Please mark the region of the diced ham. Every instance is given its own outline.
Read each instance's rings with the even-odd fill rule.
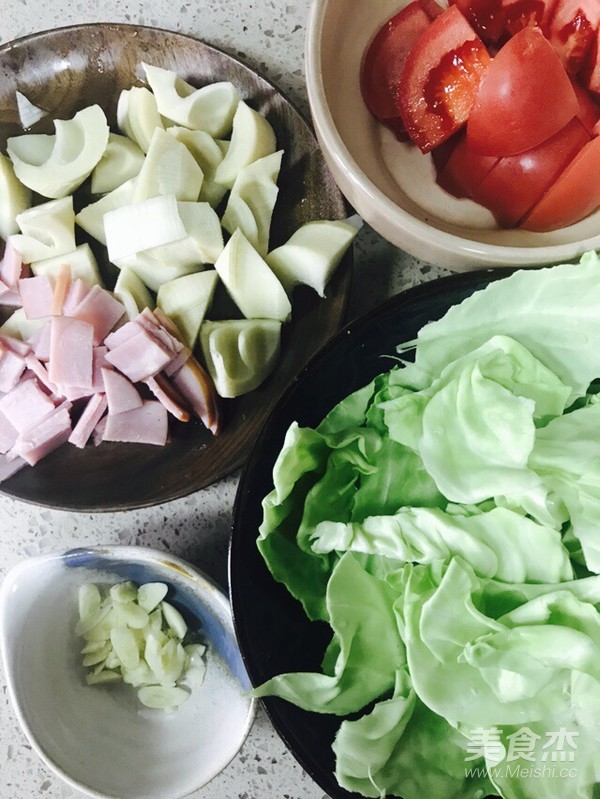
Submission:
[[[18,436],[18,432],[8,420],[4,414],[0,412],[0,454],[5,455],[13,447]]]
[[[67,441],[71,432],[70,403],[64,403],[60,407],[56,408],[52,414],[46,417],[36,424],[21,432],[12,450],[14,454],[24,459],[32,466],[55,449]]]
[[[93,285],[81,301],[72,311],[70,317],[89,323],[94,328],[94,344],[101,344],[112,329],[125,313],[125,307],[107,291],[98,285]]]
[[[82,301],[88,292],[90,290],[80,278],[76,278],[71,284],[64,300],[63,304],[62,313],[67,316],[71,316],[74,310]]]
[[[16,354],[20,355],[24,358],[32,349],[29,344],[11,336],[3,335],[0,338],[0,343],[5,348],[10,350]]]
[[[97,393],[91,397],[67,440],[79,448],[83,448],[86,444],[106,410],[107,406],[107,397],[103,394]]]
[[[108,441],[164,445],[168,437],[168,418],[167,411],[161,403],[155,400],[145,400],[140,407],[118,414],[106,416],[106,424],[103,435],[103,440]]]
[[[0,392],[6,393],[12,390],[18,383],[26,367],[23,357],[17,354],[0,344]]]
[[[110,351],[111,350],[132,338],[140,332],[140,327],[133,321],[129,321],[124,324],[113,331],[105,338],[104,343]]]
[[[133,382],[140,382],[154,376],[163,369],[172,359],[173,353],[160,342],[146,329],[140,329],[139,333],[110,350],[106,356],[107,361],[122,372]]]
[[[100,345],[93,348],[92,381],[92,388],[95,393],[104,393],[104,382],[102,374],[102,369],[106,367],[111,367],[106,358],[108,350],[105,345]]]
[[[124,375],[112,369],[102,368],[102,374],[108,405],[108,414],[114,415],[142,406],[142,399],[139,393],[131,381]]]
[[[24,379],[11,391],[0,399],[0,412],[4,414],[9,423],[20,433],[30,427],[33,420],[40,421],[55,411],[54,402],[40,387],[35,379]]]
[[[22,303],[21,297],[18,291],[12,289],[0,279],[0,305],[15,308],[20,307]]]
[[[171,378],[174,385],[187,401],[194,413],[215,436],[220,432],[220,423],[218,403],[216,390],[212,379],[192,355],[185,363],[179,371]]]
[[[93,442],[95,446],[99,445],[103,442],[103,438],[108,418],[108,415],[104,415],[97,424],[93,432],[92,437]]]
[[[49,319],[44,325],[38,327],[30,337],[27,342],[38,359],[43,362],[48,362],[50,355],[51,329],[51,323]]]
[[[56,398],[58,404],[62,398],[59,390],[56,384],[51,381],[47,370],[43,363],[40,361],[34,353],[29,353],[25,358],[25,362],[27,367],[33,374],[37,380],[40,387],[45,388],[49,394]]]
[[[51,315],[52,311],[54,289],[48,275],[38,275],[38,276],[23,278],[18,281],[18,287],[23,309],[27,319],[39,319]]]
[[[23,263],[20,255],[13,246],[9,237],[6,242],[3,258],[0,262],[0,279],[8,286],[12,289],[16,290],[18,282],[22,275],[23,271]]]
[[[152,393],[164,406],[169,413],[182,422],[188,422],[190,418],[190,410],[185,399],[164,374],[159,374],[144,381]]]
[[[49,365],[49,372],[50,380],[58,385],[71,386],[82,388],[91,388],[92,384],[93,345],[94,331],[92,325],[85,321],[69,317],[52,317],[51,324],[51,341]]]
[[[182,349],[184,346],[179,338],[162,325],[155,313],[148,308],[144,308],[133,321],[141,326],[156,337],[166,348],[170,349],[175,357]]]
[[[0,454],[0,482],[7,480],[23,468],[28,463],[22,458],[14,455],[10,456],[4,454]]]

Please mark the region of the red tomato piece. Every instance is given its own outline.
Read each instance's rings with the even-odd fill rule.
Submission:
[[[497,42],[501,37],[505,28],[505,14],[502,0],[451,0],[463,14],[483,41],[488,44]]]
[[[586,62],[580,74],[580,78],[591,92],[600,96],[600,34],[597,30],[595,39],[591,47],[588,51]]]
[[[503,0],[503,7],[505,22],[505,31],[508,36],[513,36],[525,27],[536,27],[543,28],[546,24],[557,0]]]
[[[477,190],[481,183],[498,161],[498,157],[481,155],[472,151],[468,146],[466,134],[462,132],[457,143],[443,168],[438,170],[437,181],[438,185],[457,198],[470,198]]]
[[[415,0],[385,23],[375,36],[368,48],[361,68],[361,89],[363,98],[370,112],[381,122],[388,125],[398,134],[398,127],[403,128],[396,102],[397,89],[406,59],[415,42],[430,24],[430,20],[423,10],[419,2]]]
[[[482,42],[456,6],[451,6],[431,22],[411,50],[402,73],[398,94],[398,102],[402,119],[411,138],[423,152],[428,152],[448,138],[467,121],[481,79],[492,60]]]
[[[504,227],[512,227],[524,218],[554,182],[563,170],[591,138],[579,120],[574,118],[567,125],[551,138],[529,151],[512,156],[500,158],[498,162],[484,179],[473,194],[473,199],[491,211],[500,225]]]
[[[600,170],[600,138],[596,137],[583,147],[525,219],[521,226],[526,229],[540,232],[558,229],[575,223],[586,217],[600,206],[600,182],[589,178]]]
[[[573,87],[579,103],[579,110],[577,116],[589,133],[594,136],[594,129],[600,117],[600,107],[591,96],[589,92],[575,81],[573,81]]]
[[[579,106],[574,89],[556,53],[539,29],[527,27],[518,32],[500,49],[482,80],[467,125],[467,135],[471,149],[486,155],[507,156],[528,150],[547,140],[563,127],[577,114]]]
[[[555,49],[569,74],[576,75],[582,67],[588,52],[593,46],[600,23],[600,3],[596,0],[557,0],[545,32],[547,37]]]

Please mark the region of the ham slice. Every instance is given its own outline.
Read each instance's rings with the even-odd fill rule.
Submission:
[[[10,451],[16,442],[18,436],[18,432],[8,420],[4,414],[0,412],[0,454],[4,455]]]
[[[63,302],[62,311],[63,315],[71,316],[76,307],[80,304],[88,292],[90,290],[80,278],[76,278],[70,285]]]
[[[77,306],[69,313],[72,318],[86,322],[92,326],[94,331],[94,345],[103,343],[108,334],[125,313],[125,307],[107,291],[98,285],[93,285]]]
[[[108,413],[113,415],[128,411],[141,406],[142,404],[142,398],[135,387],[128,378],[119,372],[106,368],[102,368],[102,374],[108,405]]]
[[[28,429],[31,425],[33,420],[41,421],[55,411],[54,401],[40,388],[36,379],[24,379],[10,392],[0,399],[0,411],[14,428],[20,433]]]
[[[23,458],[16,456],[9,456],[4,454],[0,454],[0,482],[6,480],[22,469],[27,463]]]
[[[31,348],[36,358],[43,362],[48,362],[50,355],[51,325],[50,319],[45,324],[37,328],[27,341],[27,343]]]
[[[194,413],[215,436],[220,432],[221,426],[217,396],[213,381],[196,359],[192,356],[185,363],[177,373],[171,378],[174,385],[190,406]]]
[[[70,317],[60,316],[51,318],[51,340],[49,366],[49,377],[53,383],[63,386],[71,386],[86,389],[91,389],[92,383],[92,368],[94,329],[88,322]]]
[[[53,289],[53,294],[50,314],[55,315],[62,315],[64,305],[70,289],[72,280],[71,275],[71,269],[69,265],[65,264],[60,267],[57,274]]]
[[[144,381],[160,372],[173,359],[173,352],[156,339],[148,330],[140,328],[139,332],[109,351],[106,356],[107,361],[128,377],[133,383]]]
[[[0,343],[0,392],[6,393],[12,390],[18,383],[26,367],[26,363],[22,356],[8,349]]]
[[[11,452],[33,465],[46,456],[55,449],[67,441],[71,432],[70,403],[65,402],[38,423],[21,432]]]
[[[103,436],[104,441],[139,443],[163,445],[167,442],[168,434],[168,418],[167,411],[161,403],[155,400],[145,400],[141,406],[125,412],[107,416]]]
[[[18,287],[23,309],[27,319],[39,319],[51,315],[53,302],[54,289],[49,277],[45,275],[23,278],[18,281]]]
[[[150,378],[145,382],[152,393],[163,405],[168,412],[180,421],[184,422],[188,422],[190,418],[190,410],[187,403],[182,395],[173,385],[164,374],[159,374],[154,377]]]
[[[105,395],[99,393],[93,395],[90,399],[75,426],[69,436],[68,441],[79,448],[83,448],[93,433],[96,426],[105,412],[107,407],[107,399]]]
[[[14,248],[9,238],[6,242],[3,258],[0,262],[0,280],[13,290],[17,289],[18,282],[22,275],[23,271],[23,264],[21,256]]]

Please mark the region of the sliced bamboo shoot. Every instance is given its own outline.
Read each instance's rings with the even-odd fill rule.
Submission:
[[[21,233],[10,236],[10,240],[14,248],[21,256],[25,264],[52,257],[63,255],[74,250],[75,246],[73,198],[69,196],[64,198],[43,203],[28,209],[20,214],[16,218]]]
[[[244,101],[239,101],[233,120],[233,126],[230,145],[221,163],[218,167],[215,174],[215,180],[228,188],[232,187],[239,172],[242,168],[255,161],[276,151],[276,138],[273,129],[265,117],[247,105]]]
[[[228,242],[215,264],[215,268],[233,300],[246,318],[274,319],[280,321],[287,321],[291,315],[291,305],[288,297],[280,282],[264,260],[246,238],[240,230],[236,230]]]
[[[154,66],[143,64],[147,80],[154,94],[160,114],[178,124],[192,129],[205,131],[212,136],[227,136],[231,130],[233,117],[239,102],[239,93],[233,84],[225,81],[211,84],[197,89],[186,82],[173,71]]]
[[[107,212],[133,203],[133,199],[135,183],[135,178],[132,178],[96,201],[82,208],[75,217],[75,222],[91,236],[106,246],[106,238],[104,226],[104,216]]]
[[[114,263],[149,249],[185,238],[187,232],[178,212],[177,201],[174,195],[162,195],[115,209],[104,214],[104,224],[109,260]]]
[[[131,269],[125,267],[120,270],[113,292],[114,296],[124,305],[128,319],[132,320],[146,307],[154,309],[154,302],[150,293],[146,285],[138,275]]]
[[[120,131],[131,139],[141,148],[145,154],[148,150],[152,137],[156,128],[164,128],[163,122],[159,113],[154,95],[145,87],[133,87],[128,90],[123,90],[119,96],[117,107],[117,123]]]
[[[297,284],[305,284],[310,286],[323,298],[325,291],[325,287],[357,233],[361,223],[355,224],[351,221],[338,221],[320,220],[305,224],[296,231],[285,244],[273,250],[267,255],[266,260],[289,294]]]
[[[203,272],[190,274],[165,283],[159,288],[157,296],[157,305],[177,326],[182,335],[184,343],[193,350],[195,346],[200,328],[213,297],[218,276],[215,270],[208,270]]]
[[[70,268],[72,280],[81,279],[86,286],[103,285],[97,262],[93,253],[88,243],[84,243],[69,253],[51,258],[34,262],[30,265],[34,275],[46,275],[54,281],[57,277],[62,266],[67,264]]]
[[[267,256],[271,221],[278,194],[277,180],[280,170],[283,152],[281,150],[257,160],[240,170],[234,182],[222,220],[223,227],[232,234],[238,227],[262,257]]]
[[[275,320],[253,319],[248,320],[204,321],[200,331],[200,343],[207,367],[219,394],[225,398],[237,397],[258,387],[272,371],[279,357],[281,324]]]
[[[7,152],[13,163],[16,175],[23,184],[45,197],[52,198],[63,198],[75,190],[90,174],[101,158],[107,146],[109,130],[104,112],[97,104],[81,109],[71,120],[55,120],[55,135],[41,138],[41,134],[26,134],[8,139]]]
[[[94,169],[91,176],[91,191],[95,194],[105,194],[114,190],[132,178],[138,175],[144,160],[144,154],[141,149],[131,138],[110,132],[107,146],[102,157]]]
[[[31,204],[31,192],[16,177],[12,163],[8,157],[0,154],[0,237],[6,239],[9,235],[18,233],[19,229],[16,217],[28,209]]]
[[[171,194],[181,201],[196,201],[199,196],[203,178],[203,172],[192,155],[184,144],[160,128],[156,128],[152,137],[147,154],[136,181],[134,196],[134,202],[140,202],[152,197]]]
[[[115,261],[115,265],[121,269],[131,269],[143,282],[151,291],[157,292],[162,284],[197,270],[192,266],[183,267],[176,264],[162,262],[156,258],[151,257],[146,253],[142,252],[134,255]]]
[[[214,138],[204,131],[190,130],[180,126],[172,126],[167,128],[167,132],[185,145],[203,172],[204,177],[198,200],[208,202],[214,209],[218,206],[227,191],[226,187],[214,181],[215,171],[223,159],[223,150]]]

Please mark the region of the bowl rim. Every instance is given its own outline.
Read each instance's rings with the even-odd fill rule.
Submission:
[[[239,650],[231,606],[226,591],[214,580],[192,564],[176,555],[150,547],[122,544],[107,544],[56,550],[20,560],[6,574],[0,584],[0,665],[4,674],[9,699],[15,717],[22,731],[33,750],[50,771],[59,777],[69,786],[94,799],[124,799],[119,797],[100,792],[72,776],[49,755],[33,732],[23,709],[23,704],[16,690],[11,668],[9,648],[7,644],[7,613],[10,601],[9,594],[15,579],[36,566],[76,560],[86,555],[101,557],[123,562],[133,562],[158,565],[161,570],[172,569],[175,576],[198,594],[210,594],[212,604],[222,611],[227,624],[228,631]],[[252,727],[256,717],[258,701],[252,694],[245,691],[248,707],[240,747],[225,760],[212,769],[207,779],[195,791],[206,786],[222,772],[238,754]]]
[[[400,225],[415,237],[430,239],[434,233],[438,246],[456,255],[475,256],[486,259],[488,264],[501,264],[520,265],[571,261],[587,251],[600,248],[600,234],[571,243],[525,247],[477,242],[440,229],[418,219],[394,203],[372,181],[356,162],[341,137],[327,103],[320,57],[322,36],[329,0],[312,0],[307,19],[305,46],[305,67],[307,92],[314,125],[328,152],[347,176],[350,182],[363,191],[367,191],[378,215],[391,224]]]

